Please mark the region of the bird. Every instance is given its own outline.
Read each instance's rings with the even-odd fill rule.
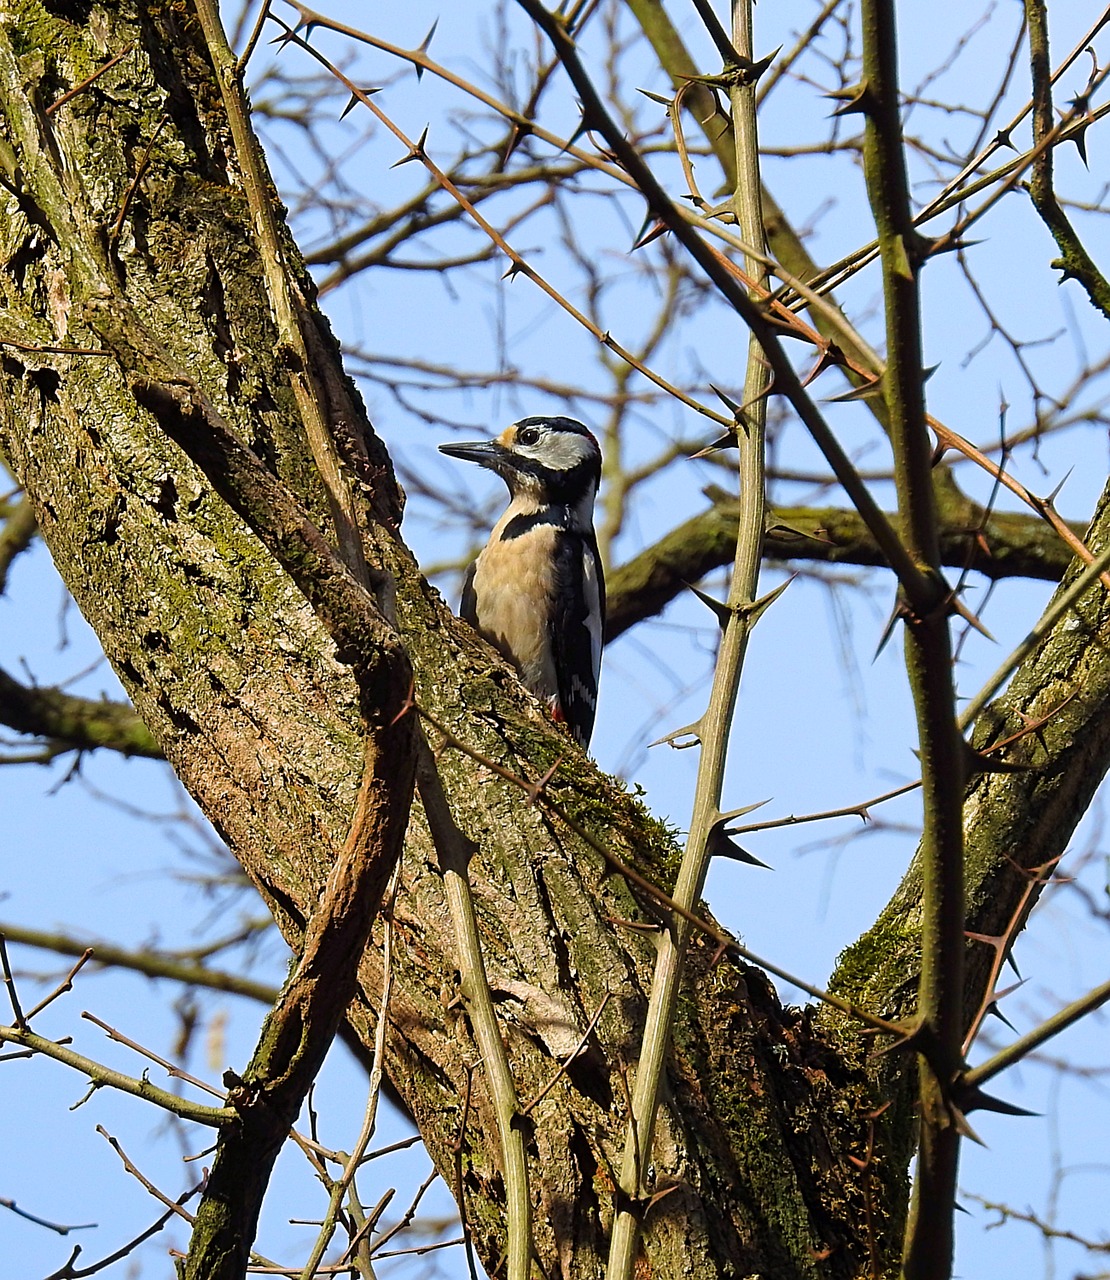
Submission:
[[[603,570],[593,526],[593,510],[601,475],[602,452],[593,434],[581,422],[562,416],[529,416],[514,423],[493,440],[439,445],[442,454],[477,463],[499,475],[507,485],[511,500],[464,578],[460,614],[517,669],[525,686],[548,705],[554,720],[565,723],[583,749],[589,745],[595,719],[605,613],[605,588]]]

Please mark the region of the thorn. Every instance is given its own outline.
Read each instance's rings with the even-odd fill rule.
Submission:
[[[608,924],[628,929],[633,932],[645,934],[657,934],[661,932],[661,926],[654,922],[638,922],[611,916],[605,918]]]
[[[524,789],[528,796],[528,807],[535,807],[541,795],[551,781],[562,762],[563,757],[559,757],[545,773],[536,781],[525,785]]]
[[[991,947],[996,950],[1006,941],[1004,935],[992,935],[969,931],[965,931],[965,938],[982,943]]]
[[[1069,140],[1074,143],[1084,167],[1089,169],[1088,158],[1086,148],[1085,134],[1090,124],[1090,120],[1082,124],[1074,133]]]
[[[708,842],[709,850],[712,857],[720,857],[765,869],[771,869],[768,865],[757,858],[730,838],[726,832],[720,827],[716,827],[711,833]]]
[[[984,243],[983,239],[966,239],[946,233],[936,238],[921,237],[923,244],[923,251],[921,257],[921,261],[950,252],[959,252]]]
[[[817,360],[810,372],[803,379],[802,386],[807,387],[828,368],[846,365],[846,358],[841,348],[834,342],[828,341],[823,344]]]
[[[678,1189],[680,1184],[676,1183],[668,1187],[663,1189],[653,1194],[643,1207],[643,1213],[646,1215],[653,1207],[667,1196]]]
[[[883,381],[881,376],[851,388],[847,391],[826,399],[825,403],[846,403],[884,394]]]
[[[662,219],[654,216],[649,210],[640,231],[631,247],[632,252],[647,245],[667,233],[670,229]]]
[[[969,1089],[960,1090],[962,1102],[966,1111],[983,1110],[1005,1115],[1028,1117],[1033,1117],[1039,1114],[985,1093],[976,1086]]]
[[[701,720],[672,731],[647,745],[652,747],[666,743],[676,750],[684,750],[701,743]],[[688,737],[693,741],[680,743],[676,739]]]
[[[1012,774],[1029,772],[1032,766],[1022,763],[1012,763],[978,752],[962,738],[963,746],[965,776],[969,779],[980,774]]]
[[[842,100],[843,104],[831,113],[833,118],[857,113],[871,114],[875,108],[874,96],[867,81],[863,81],[859,84],[835,91],[824,96],[833,100]]]
[[[669,98],[665,96],[640,87],[637,91],[653,101],[665,107],[669,110],[674,104],[674,98]]]
[[[1017,1030],[1012,1023],[1001,1011],[998,1005],[997,1001],[991,1001],[987,1006],[985,1012],[989,1015],[996,1017],[1008,1028],[1016,1035]]]
[[[1026,981],[1025,979],[1020,979],[1019,981],[1000,991],[996,991],[994,997],[996,1001],[1003,1000],[1024,986]]]
[[[889,641],[899,619],[905,617],[907,612],[905,604],[898,599],[885,625],[873,657],[872,662],[876,661]]]
[[[733,428],[723,434],[690,456],[691,460],[696,460],[710,455],[716,452],[731,448],[738,448],[737,431]]]
[[[416,51],[422,54],[426,55],[432,39],[436,31],[439,19],[437,18],[432,25],[424,39],[418,47]],[[422,79],[425,68],[419,64],[415,64],[416,77],[419,83]]]
[[[786,522],[773,515],[769,515],[765,530],[766,535],[779,534],[789,534],[802,539],[813,541],[826,546],[836,546],[835,542],[831,538],[820,536]]]
[[[756,82],[771,65],[782,49],[782,45],[780,45],[770,54],[763,58],[749,64],[749,72],[752,78],[752,83]]]
[[[949,603],[950,612],[958,615],[966,621],[977,631],[992,643],[996,643],[995,638],[976,615],[957,597],[953,596]]]
[[[390,723],[390,727],[396,724],[404,718],[413,710],[418,708],[414,697],[415,691],[415,681],[410,679],[410,686],[401,707]]]
[[[909,1052],[916,1052],[924,1038],[924,1027],[920,1024],[913,1026],[903,1026],[904,1035],[875,1051],[871,1056],[878,1057],[896,1053]]]
[[[1070,114],[1088,117],[1075,130],[1068,140],[1073,141],[1085,168],[1089,168],[1086,147],[1085,134],[1091,123],[1089,94],[1084,92],[1078,94],[1069,101]]]
[[[992,145],[999,148],[1004,147],[1016,151],[1017,149],[1011,138],[1011,129],[999,129],[992,141]]]
[[[415,144],[411,147],[409,153],[401,159],[394,163],[390,168],[396,168],[411,161],[425,158],[426,154],[425,147],[430,125],[426,125],[419,138]]]
[[[579,139],[589,132],[590,126],[583,111],[582,118],[572,134],[560,151],[560,155],[567,153],[575,144]]]
[[[276,52],[281,53],[283,46],[302,38],[299,34],[303,28],[306,37],[311,33],[313,23],[303,23],[302,19],[293,27],[285,26],[284,31],[269,42],[272,45],[280,46]]]
[[[382,87],[368,87],[360,90],[356,93],[352,93],[349,101],[339,116],[340,120],[344,119],[350,112],[357,105],[361,102],[363,98],[371,96],[382,91]]]
[[[957,1132],[962,1136],[971,1140],[981,1147],[986,1148],[986,1144],[979,1136],[969,1123],[963,1111],[949,1103],[949,1111],[954,1121]]]
[[[733,53],[733,58],[727,62],[721,73],[714,75],[681,75],[682,79],[690,83],[702,84],[714,89],[727,89],[753,85],[768,68],[781,51],[781,45],[771,53],[756,62]]]
[[[532,127],[513,121],[512,129],[504,152],[501,158],[503,164],[507,164],[517,148],[523,141],[525,137],[530,136],[533,132]]]
[[[739,403],[714,384],[709,384],[711,389],[718,398],[733,415],[738,422],[742,419],[742,409]]]
[[[764,806],[771,801],[769,797],[767,800],[756,802],[731,811],[723,812],[718,812],[714,825],[720,825],[732,821],[737,818],[744,816]]]
[[[773,603],[780,597],[796,578],[797,574],[793,574],[780,584],[748,606],[745,610],[753,626]]]
[[[717,600],[692,584],[685,583],[689,590],[704,604],[713,612],[722,630],[726,627],[730,619],[734,614],[734,610],[724,603]]]
[[[524,262],[517,260],[513,260],[501,278],[502,280],[515,278],[516,275],[522,273],[529,274],[529,269]]]
[[[1055,502],[1074,470],[1072,466],[1065,475],[1044,501],[1048,507],[1054,508]]]
[[[797,320],[791,312],[784,312],[774,306],[768,304],[767,300],[761,300],[759,306],[764,322],[771,328],[783,336],[788,337],[812,344],[813,339],[809,330]]]

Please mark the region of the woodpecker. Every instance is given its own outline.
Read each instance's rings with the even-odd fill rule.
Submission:
[[[464,579],[460,615],[517,668],[525,685],[548,704],[555,720],[567,723],[579,744],[588,746],[595,717],[605,609],[604,578],[591,516],[602,470],[599,443],[585,426],[571,418],[535,416],[519,420],[493,441],[440,445],[443,454],[474,462],[497,473],[507,484],[511,501]]]

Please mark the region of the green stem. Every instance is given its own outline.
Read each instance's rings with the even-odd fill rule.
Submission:
[[[515,1084],[492,999],[484,963],[468,873],[469,856],[473,846],[455,824],[431,750],[421,731],[418,736],[417,786],[439,860],[457,944],[460,985],[486,1077],[500,1140],[506,1198],[507,1248],[507,1280],[528,1280],[532,1260],[531,1199],[523,1130]]]
[[[749,334],[743,420],[737,424],[739,486],[738,528],[732,577],[708,706],[699,724],[700,754],[689,834],[673,897],[682,910],[691,912],[700,899],[721,814],[721,802],[728,743],[748,640],[757,615],[756,596],[765,522],[764,430],[770,373],[760,344]],[[650,1159],[660,1093],[665,1072],[685,954],[693,926],[681,916],[661,936],[632,1099],[632,1111],[619,1178],[620,1191],[611,1239],[606,1280],[627,1280],[633,1274],[643,1217],[644,1171]],[[733,204],[743,239],[753,245],[764,245],[755,105],[755,84],[731,87],[737,175]],[[733,43],[740,56],[751,60],[751,0],[737,0],[733,7]],[[766,276],[761,261],[747,257],[744,269],[758,285]]]
[[[972,1088],[979,1087],[1010,1066],[1018,1063],[1050,1039],[1110,1000],[1110,980],[1093,989],[1064,1008],[1037,1027],[971,1071],[967,1072],[962,1079],[962,1084]]]
[[[233,1107],[215,1107],[192,1102],[152,1084],[147,1080],[130,1077],[83,1056],[47,1038],[21,1028],[0,1026],[0,1043],[11,1043],[51,1058],[87,1076],[95,1088],[108,1087],[130,1094],[185,1119],[219,1130],[238,1120],[238,1114]]]
[[[1033,162],[1029,191],[1035,209],[1053,236],[1061,255],[1051,266],[1064,270],[1064,278],[1075,278],[1086,291],[1091,302],[1104,316],[1110,317],[1110,284],[1089,255],[1056,196],[1053,183],[1053,148],[1045,147]],[[1032,86],[1033,134],[1035,145],[1058,130],[1054,116],[1046,0],[1025,0],[1025,11],[1029,34]]]
[[[950,592],[940,572],[939,536],[924,398],[918,273],[924,254],[913,225],[901,127],[894,1],[862,0],[863,74],[859,102],[865,115],[864,170],[881,249],[888,356],[883,380],[903,537],[907,551],[930,585],[924,599],[903,598],[906,667],[915,707],[922,772],[923,818],[922,855],[923,887],[922,962],[916,1010],[923,1052],[919,1057],[920,1149],[903,1255],[903,1273],[907,1280],[946,1280],[950,1276],[959,1135],[948,1089],[962,1065],[964,936],[963,830],[964,748],[956,725],[949,626]]]

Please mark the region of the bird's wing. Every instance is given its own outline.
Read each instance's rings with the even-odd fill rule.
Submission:
[[[464,577],[460,603],[460,617],[474,628],[478,628],[476,595],[473,584],[477,563],[477,559],[469,565]]]
[[[558,685],[559,709],[580,745],[588,745],[594,723],[601,656],[604,609],[604,578],[594,537],[568,532],[560,532],[556,545],[556,576],[555,607],[551,614],[552,641]]]

